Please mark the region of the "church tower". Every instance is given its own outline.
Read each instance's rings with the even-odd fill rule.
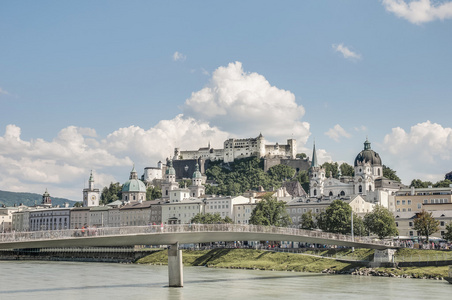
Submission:
[[[196,163],[195,170],[192,177],[192,184],[189,188],[190,192],[190,196],[198,198],[199,197],[205,193],[205,188],[202,183],[202,175],[200,171],[199,170],[199,165],[200,164]]]
[[[44,195],[43,193],[41,205],[43,206],[50,207],[52,206],[52,204],[51,200],[50,195],[47,190],[46,188]]]
[[[100,199],[99,193],[99,189],[95,189],[94,186],[94,181],[92,171],[91,171],[88,183],[88,188],[83,189],[83,207],[88,207],[99,206],[99,197]]]
[[[323,195],[325,176],[325,169],[320,167],[318,164],[315,147],[315,143],[314,142],[313,151],[310,172],[310,197],[320,197]]]
[[[366,141],[364,143],[364,149],[357,156],[354,163],[355,175],[354,180],[355,194],[366,194],[375,190],[375,179],[380,178],[383,176],[382,162],[379,154],[371,149],[371,144],[366,137]]]
[[[169,196],[170,191],[174,190],[179,188],[179,184],[176,181],[176,174],[175,169],[174,169],[172,160],[168,160],[170,161],[167,161],[167,166],[165,174],[165,181],[161,184],[162,192],[162,198],[169,198],[170,194]]]

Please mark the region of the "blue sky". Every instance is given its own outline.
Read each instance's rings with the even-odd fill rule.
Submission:
[[[452,109],[452,4],[447,1],[417,1],[386,0],[382,1],[334,0],[328,1],[118,1],[11,1],[0,3],[0,190],[42,192],[47,188],[52,195],[78,200],[92,168],[99,188],[113,181],[126,182],[133,163],[141,170],[171,155],[174,147],[195,149],[210,142],[217,149],[227,137],[256,137],[261,131],[268,141],[283,143],[292,136],[297,139],[299,151],[311,153],[314,138],[322,161],[332,160],[351,164],[367,136],[385,164],[394,169],[406,185],[414,178],[437,181],[451,170],[452,136],[450,113]]]

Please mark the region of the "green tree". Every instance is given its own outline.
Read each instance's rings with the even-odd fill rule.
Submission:
[[[222,219],[219,213],[212,214],[210,213],[202,214],[204,213],[198,213],[198,214],[194,216],[191,220],[192,223],[205,224],[211,224],[222,223]]]
[[[438,231],[439,229],[439,221],[435,220],[433,217],[431,212],[428,212],[424,210],[420,211],[422,212],[417,213],[413,223],[414,223],[414,230],[416,230],[420,236],[425,236],[426,238],[426,242],[430,241],[429,240],[429,236]]]
[[[304,170],[300,170],[297,174],[296,176],[296,180],[301,184],[306,193],[309,193],[309,185],[310,181],[309,177],[308,172]]]
[[[342,163],[339,168],[342,176],[354,176],[354,168],[350,165],[346,163]]]
[[[184,180],[180,180],[179,183],[179,188],[184,188],[190,186],[191,186],[192,182],[192,180],[190,179],[182,179]]]
[[[270,195],[265,195],[262,199],[256,206],[253,210],[251,214],[250,220],[250,224],[270,226],[285,227],[292,223],[290,218],[286,210],[285,203],[281,201],[277,201],[275,198]]]
[[[452,181],[451,181],[447,179],[444,180],[442,180],[437,182],[432,186],[436,188],[441,187],[449,187],[452,183]]]
[[[329,177],[331,172],[333,178],[338,178],[339,167],[337,162],[331,162],[333,163],[327,162],[325,162],[321,167],[325,169],[325,173],[326,177]]]
[[[324,212],[319,215],[318,220],[318,224],[319,228],[325,231],[330,232],[336,233],[347,234],[351,233],[351,214],[352,210],[349,204],[340,200],[334,200],[327,208]]]
[[[77,202],[72,206],[75,207],[82,207],[82,202]]]
[[[386,178],[396,181],[401,182],[401,179],[396,175],[396,171],[395,171],[388,167],[384,165],[383,166],[383,176]]]
[[[354,235],[357,236],[361,236],[366,235],[368,231],[365,226],[363,218],[359,217],[357,214],[353,213],[353,227]]]
[[[410,187],[419,188],[428,188],[428,186],[432,186],[433,185],[432,182],[428,181],[423,181],[419,179],[413,179],[411,182]]]
[[[307,154],[305,153],[297,153],[296,156],[296,158],[304,159],[307,158]]]
[[[398,235],[398,232],[393,214],[389,210],[384,207],[380,205],[376,205],[372,212],[367,213],[364,218],[364,224],[369,232],[376,234],[380,239],[390,236],[394,236]]]
[[[224,219],[224,223],[231,224],[233,223],[232,217],[231,219],[229,216],[226,216]]]
[[[302,214],[301,217],[301,221],[300,226],[302,229],[306,229],[310,230],[317,227],[316,226],[315,218],[311,210],[306,211],[308,212]]]
[[[104,188],[101,195],[101,202],[102,204],[106,204],[122,199],[122,186],[119,182],[115,183],[111,182],[109,187],[104,187]]]
[[[269,171],[267,171],[271,178],[278,181],[282,181],[286,180],[291,179],[293,178],[296,172],[296,170],[292,167],[281,164],[272,167],[267,170]]]
[[[151,186],[147,188],[146,193],[146,201],[148,201],[158,199],[162,197],[162,192],[160,188]]]
[[[447,225],[446,226],[446,231],[444,235],[443,234],[443,239],[448,240],[446,241],[452,242],[452,222],[451,222]]]

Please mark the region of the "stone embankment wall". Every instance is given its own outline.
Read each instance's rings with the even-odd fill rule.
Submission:
[[[131,250],[127,251],[122,251],[123,249],[116,250],[90,249],[73,249],[72,251],[67,249],[61,250],[56,249],[48,251],[42,251],[42,249],[28,249],[24,250],[18,250],[0,251],[0,260],[35,260],[58,261],[70,261],[93,262],[103,262],[126,263],[131,263],[151,253],[148,251],[135,251]]]

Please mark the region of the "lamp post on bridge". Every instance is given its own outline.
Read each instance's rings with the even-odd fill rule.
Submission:
[[[353,223],[353,210],[352,208],[351,215],[351,232],[352,242],[354,242],[354,230],[353,226],[354,228]],[[354,252],[354,247],[352,247],[352,252]]]

